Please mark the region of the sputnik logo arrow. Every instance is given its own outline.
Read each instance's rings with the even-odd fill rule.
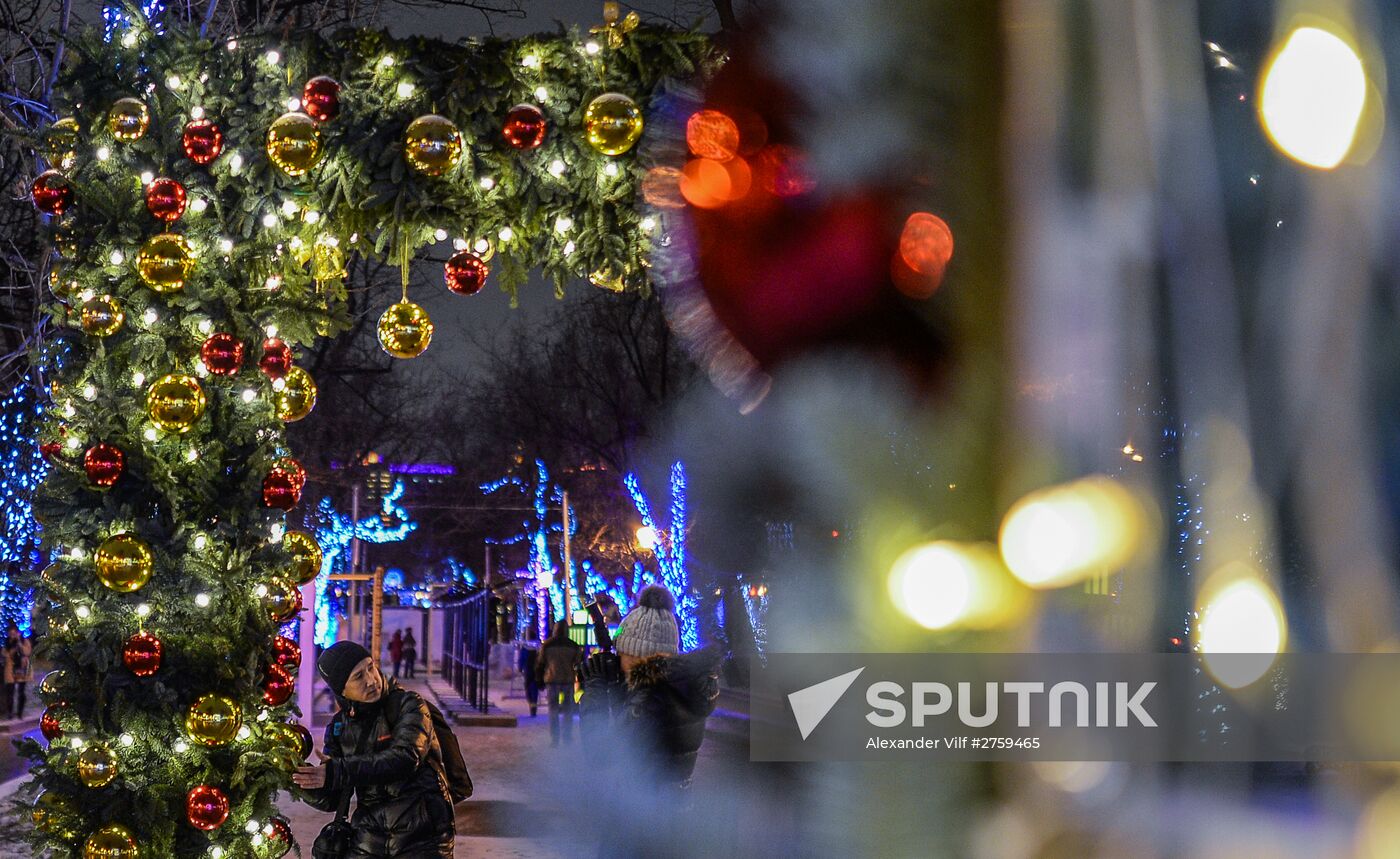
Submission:
[[[807,739],[854,682],[865,669],[862,667],[788,694],[788,698],[803,740]]]

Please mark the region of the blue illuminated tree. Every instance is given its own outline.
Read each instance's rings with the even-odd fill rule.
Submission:
[[[38,421],[43,407],[34,400],[28,384],[22,382],[0,401],[0,510],[3,514],[4,539],[0,543],[0,621],[16,623],[28,635],[30,613],[33,603],[33,591],[21,581],[14,581],[8,572],[13,563],[19,569],[31,568],[36,560],[39,528],[32,511],[33,492],[47,473],[48,465],[40,454],[37,442]]]
[[[695,649],[699,643],[699,598],[692,585],[686,563],[687,516],[686,501],[686,477],[683,463],[677,460],[670,469],[670,525],[664,529],[659,526],[635,473],[630,472],[624,476],[624,484],[645,526],[657,534],[653,549],[661,576],[661,582],[675,595],[683,650]]]
[[[522,520],[520,533],[504,538],[488,538],[487,543],[494,545],[510,545],[527,544],[529,548],[528,569],[537,589],[536,596],[541,636],[547,636],[551,612],[544,609],[545,596],[552,604],[554,618],[566,618],[562,586],[558,579],[559,566],[555,562],[549,550],[549,535],[559,535],[562,556],[563,527],[561,521],[550,521],[549,513],[551,505],[561,505],[563,492],[560,487],[552,483],[547,467],[542,460],[536,459],[533,485],[528,485],[520,477],[509,475],[481,485],[481,489],[487,496],[511,487],[532,498],[531,515]],[[577,531],[577,520],[571,520],[569,537]],[[572,608],[581,608],[576,591],[572,600]],[[567,573],[572,578],[574,572],[571,568]]]

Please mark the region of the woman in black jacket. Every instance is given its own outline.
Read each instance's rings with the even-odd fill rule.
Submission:
[[[352,788],[358,802],[350,822],[354,833],[347,859],[450,859],[454,855],[455,817],[442,766],[442,755],[427,706],[419,695],[385,678],[367,649],[353,642],[341,641],[326,650],[318,660],[318,672],[336,695],[341,708],[327,729],[321,766],[300,766],[292,777],[306,802],[323,811],[336,811],[343,789]]]

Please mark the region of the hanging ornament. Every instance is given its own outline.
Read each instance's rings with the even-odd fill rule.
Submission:
[[[187,793],[185,808],[187,819],[192,826],[205,832],[215,830],[227,820],[230,810],[230,801],[224,792],[216,787],[205,785],[197,785]]]
[[[266,704],[273,707],[282,706],[290,699],[294,691],[295,682],[292,674],[280,666],[274,664],[268,666],[263,686],[263,699]]]
[[[124,471],[124,452],[117,447],[106,443],[99,443],[87,449],[84,456],[84,469],[90,483],[99,488],[109,488],[115,484]]]
[[[279,338],[269,337],[262,343],[262,355],[259,360],[259,369],[269,378],[275,380],[285,377],[292,365],[293,355],[291,347]]]
[[[152,575],[154,559],[153,552],[145,542],[129,533],[121,533],[108,538],[100,545],[94,557],[96,573],[100,581],[110,589],[122,593],[134,592],[146,584]]]
[[[289,510],[296,506],[300,499],[301,492],[293,475],[280,469],[274,469],[266,475],[262,484],[261,496],[263,505],[272,509]]]
[[[315,242],[311,257],[313,279],[319,282],[335,280],[344,277],[346,273],[345,253],[340,249],[338,237],[322,234]]]
[[[123,664],[134,674],[139,677],[148,677],[154,675],[160,668],[163,655],[163,643],[155,636],[145,630],[131,636],[123,645],[122,654]]]
[[[457,164],[462,150],[462,139],[459,131],[452,121],[440,115],[430,114],[414,119],[405,131],[404,148],[405,157],[411,168],[427,176],[440,176]]]
[[[140,249],[137,260],[138,273],[145,284],[161,294],[181,290],[193,271],[195,262],[191,246],[183,236],[172,233],[163,233],[147,240]]]
[[[131,142],[139,139],[145,135],[150,123],[150,115],[147,106],[136,98],[127,97],[117,100],[108,113],[108,129],[117,140]]]
[[[300,586],[309,582],[319,574],[323,556],[322,551],[313,536],[303,531],[288,530],[283,537],[283,546],[292,559],[288,573],[292,580]]]
[[[182,134],[182,148],[189,159],[200,165],[207,165],[218,157],[222,152],[223,140],[222,132],[216,124],[206,118],[187,122]]]
[[[181,217],[186,208],[187,194],[185,187],[177,180],[166,177],[154,179],[145,189],[145,203],[149,213],[158,219],[168,222],[173,222]]]
[[[242,342],[232,334],[221,332],[210,335],[201,346],[201,359],[207,369],[214,374],[224,376],[235,376],[240,370],[244,355],[244,347]]]
[[[46,701],[55,701],[59,698],[62,686],[66,678],[66,672],[61,668],[47,672],[41,681],[38,688],[39,696]]]
[[[337,117],[340,109],[339,96],[342,86],[331,77],[322,75],[312,78],[305,83],[301,100],[304,112],[319,122],[330,122]]]
[[[31,198],[36,208],[44,214],[52,216],[61,216],[72,204],[75,198],[74,190],[66,177],[56,170],[51,169],[40,174],[34,181],[31,187]]]
[[[596,35],[603,35],[609,48],[616,49],[623,47],[626,35],[637,28],[640,24],[640,15],[635,11],[630,11],[624,18],[621,15],[619,2],[604,2],[604,24],[596,26],[590,28],[590,33]]]
[[[281,387],[274,386],[273,400],[277,415],[283,422],[296,422],[310,414],[316,404],[317,394],[316,384],[308,372],[300,367],[293,364],[282,379]]]
[[[118,824],[108,824],[89,836],[84,845],[83,859],[140,859],[140,849],[132,833],[125,827]]]
[[[266,151],[270,159],[282,172],[291,177],[299,177],[315,166],[320,159],[322,152],[322,138],[315,121],[304,113],[292,112],[283,115],[273,122],[266,135]]]
[[[40,730],[45,739],[52,742],[63,736],[66,731],[76,730],[81,726],[76,713],[67,702],[57,702],[46,707],[41,716],[40,723]]]
[[[584,127],[589,144],[599,152],[606,155],[615,156],[629,151],[642,135],[644,122],[641,110],[631,98],[620,93],[610,92],[598,96],[589,103],[584,114]]]
[[[146,402],[149,416],[158,427],[169,432],[183,433],[188,431],[203,414],[206,406],[206,397],[197,380],[189,375],[179,374],[169,374],[155,381],[148,390]]]
[[[40,443],[40,452],[45,460],[52,464],[56,463],[62,456],[63,446],[60,442],[52,441]]]
[[[285,636],[279,635],[274,637],[272,644],[272,659],[274,664],[281,667],[290,672],[295,670],[301,665],[301,650],[297,643]]]
[[[489,266],[477,254],[464,250],[456,253],[445,263],[444,273],[446,285],[452,292],[463,295],[473,295],[483,288],[489,273]]]
[[[76,151],[81,135],[81,129],[77,120],[71,116],[58,119],[43,133],[43,154],[49,165],[61,170],[70,170],[77,164]]]
[[[70,797],[52,790],[45,790],[36,800],[31,811],[31,819],[36,830],[59,841],[72,842],[79,838],[82,819],[78,806]]]
[[[286,472],[290,475],[296,488],[299,492],[305,485],[307,478],[306,468],[296,459],[286,455],[275,460],[273,468]]]
[[[514,106],[507,111],[502,133],[508,145],[517,150],[529,150],[537,148],[543,143],[547,135],[548,123],[543,111],[533,104],[523,103]]]
[[[426,311],[420,306],[405,300],[390,306],[380,317],[377,327],[378,339],[384,351],[394,357],[405,359],[417,357],[429,346],[434,328]]]
[[[80,779],[88,788],[101,788],[111,783],[118,775],[118,762],[116,756],[106,743],[96,742],[84,746],[77,759],[77,771]]]
[[[277,575],[268,584],[261,598],[263,606],[272,620],[278,623],[286,623],[295,617],[302,607],[301,593],[291,582]]]
[[[299,723],[282,723],[283,737],[289,752],[296,760],[303,761],[307,760],[314,750],[314,741],[312,735],[308,729]]]
[[[211,693],[202,696],[188,709],[185,720],[185,730],[192,739],[206,746],[218,746],[227,744],[235,738],[242,724],[242,716],[236,704],[227,697]]]
[[[263,833],[266,839],[259,849],[258,859],[281,859],[291,851],[295,843],[289,822],[281,816],[273,816],[264,828]]]
[[[101,295],[85,300],[80,309],[81,324],[85,333],[97,337],[107,337],[119,330],[124,321],[124,313],[115,299],[109,295]]]

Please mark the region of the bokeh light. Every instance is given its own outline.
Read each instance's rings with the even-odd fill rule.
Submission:
[[[744,198],[748,193],[752,184],[751,170],[744,159],[736,157],[724,162],[706,158],[694,158],[686,165],[680,184],[681,193],[687,201],[698,208],[713,209]]]
[[[1354,847],[1354,859],[1394,859],[1397,855],[1397,847],[1400,843],[1400,788],[1391,788],[1375,797],[1366,808],[1357,824]]]
[[[1200,618],[1197,634],[1198,648],[1211,675],[1223,685],[1233,688],[1246,686],[1263,676],[1283,649],[1286,638],[1286,623],[1280,603],[1272,588],[1244,564],[1235,563],[1214,574],[1203,590],[1198,611]]]
[[[642,526],[637,529],[636,537],[638,545],[647,550],[653,550],[657,544],[658,540],[658,533],[653,527],[647,526]]]
[[[698,111],[689,118],[686,125],[686,138],[691,151],[697,156],[723,162],[733,158],[739,149],[740,141],[740,130],[735,121],[723,112],[709,109]]]
[[[1037,588],[1061,587],[1126,565],[1144,544],[1146,515],[1138,499],[1126,487],[1105,477],[1092,477],[1030,493],[1011,507],[1004,517],[1000,534],[1000,550],[1010,572],[1027,585]]]
[[[911,298],[924,299],[932,295],[941,284],[946,267],[952,256],[954,247],[952,231],[942,218],[926,212],[917,212],[908,216],[901,232],[896,258],[892,261],[891,272],[896,287]]]
[[[902,554],[891,567],[887,582],[890,598],[898,610],[926,629],[941,630],[955,627],[984,628],[1005,624],[1021,614],[1027,603],[1024,590],[1015,584],[1000,563],[993,545],[936,541],[915,546]]]
[[[1353,143],[1366,101],[1367,81],[1362,62],[1355,49],[1335,33],[1315,27],[1298,27],[1289,34],[1266,67],[1258,103],[1262,125],[1275,145],[1288,156],[1304,164],[1323,169],[1334,168],[1345,158]]]

